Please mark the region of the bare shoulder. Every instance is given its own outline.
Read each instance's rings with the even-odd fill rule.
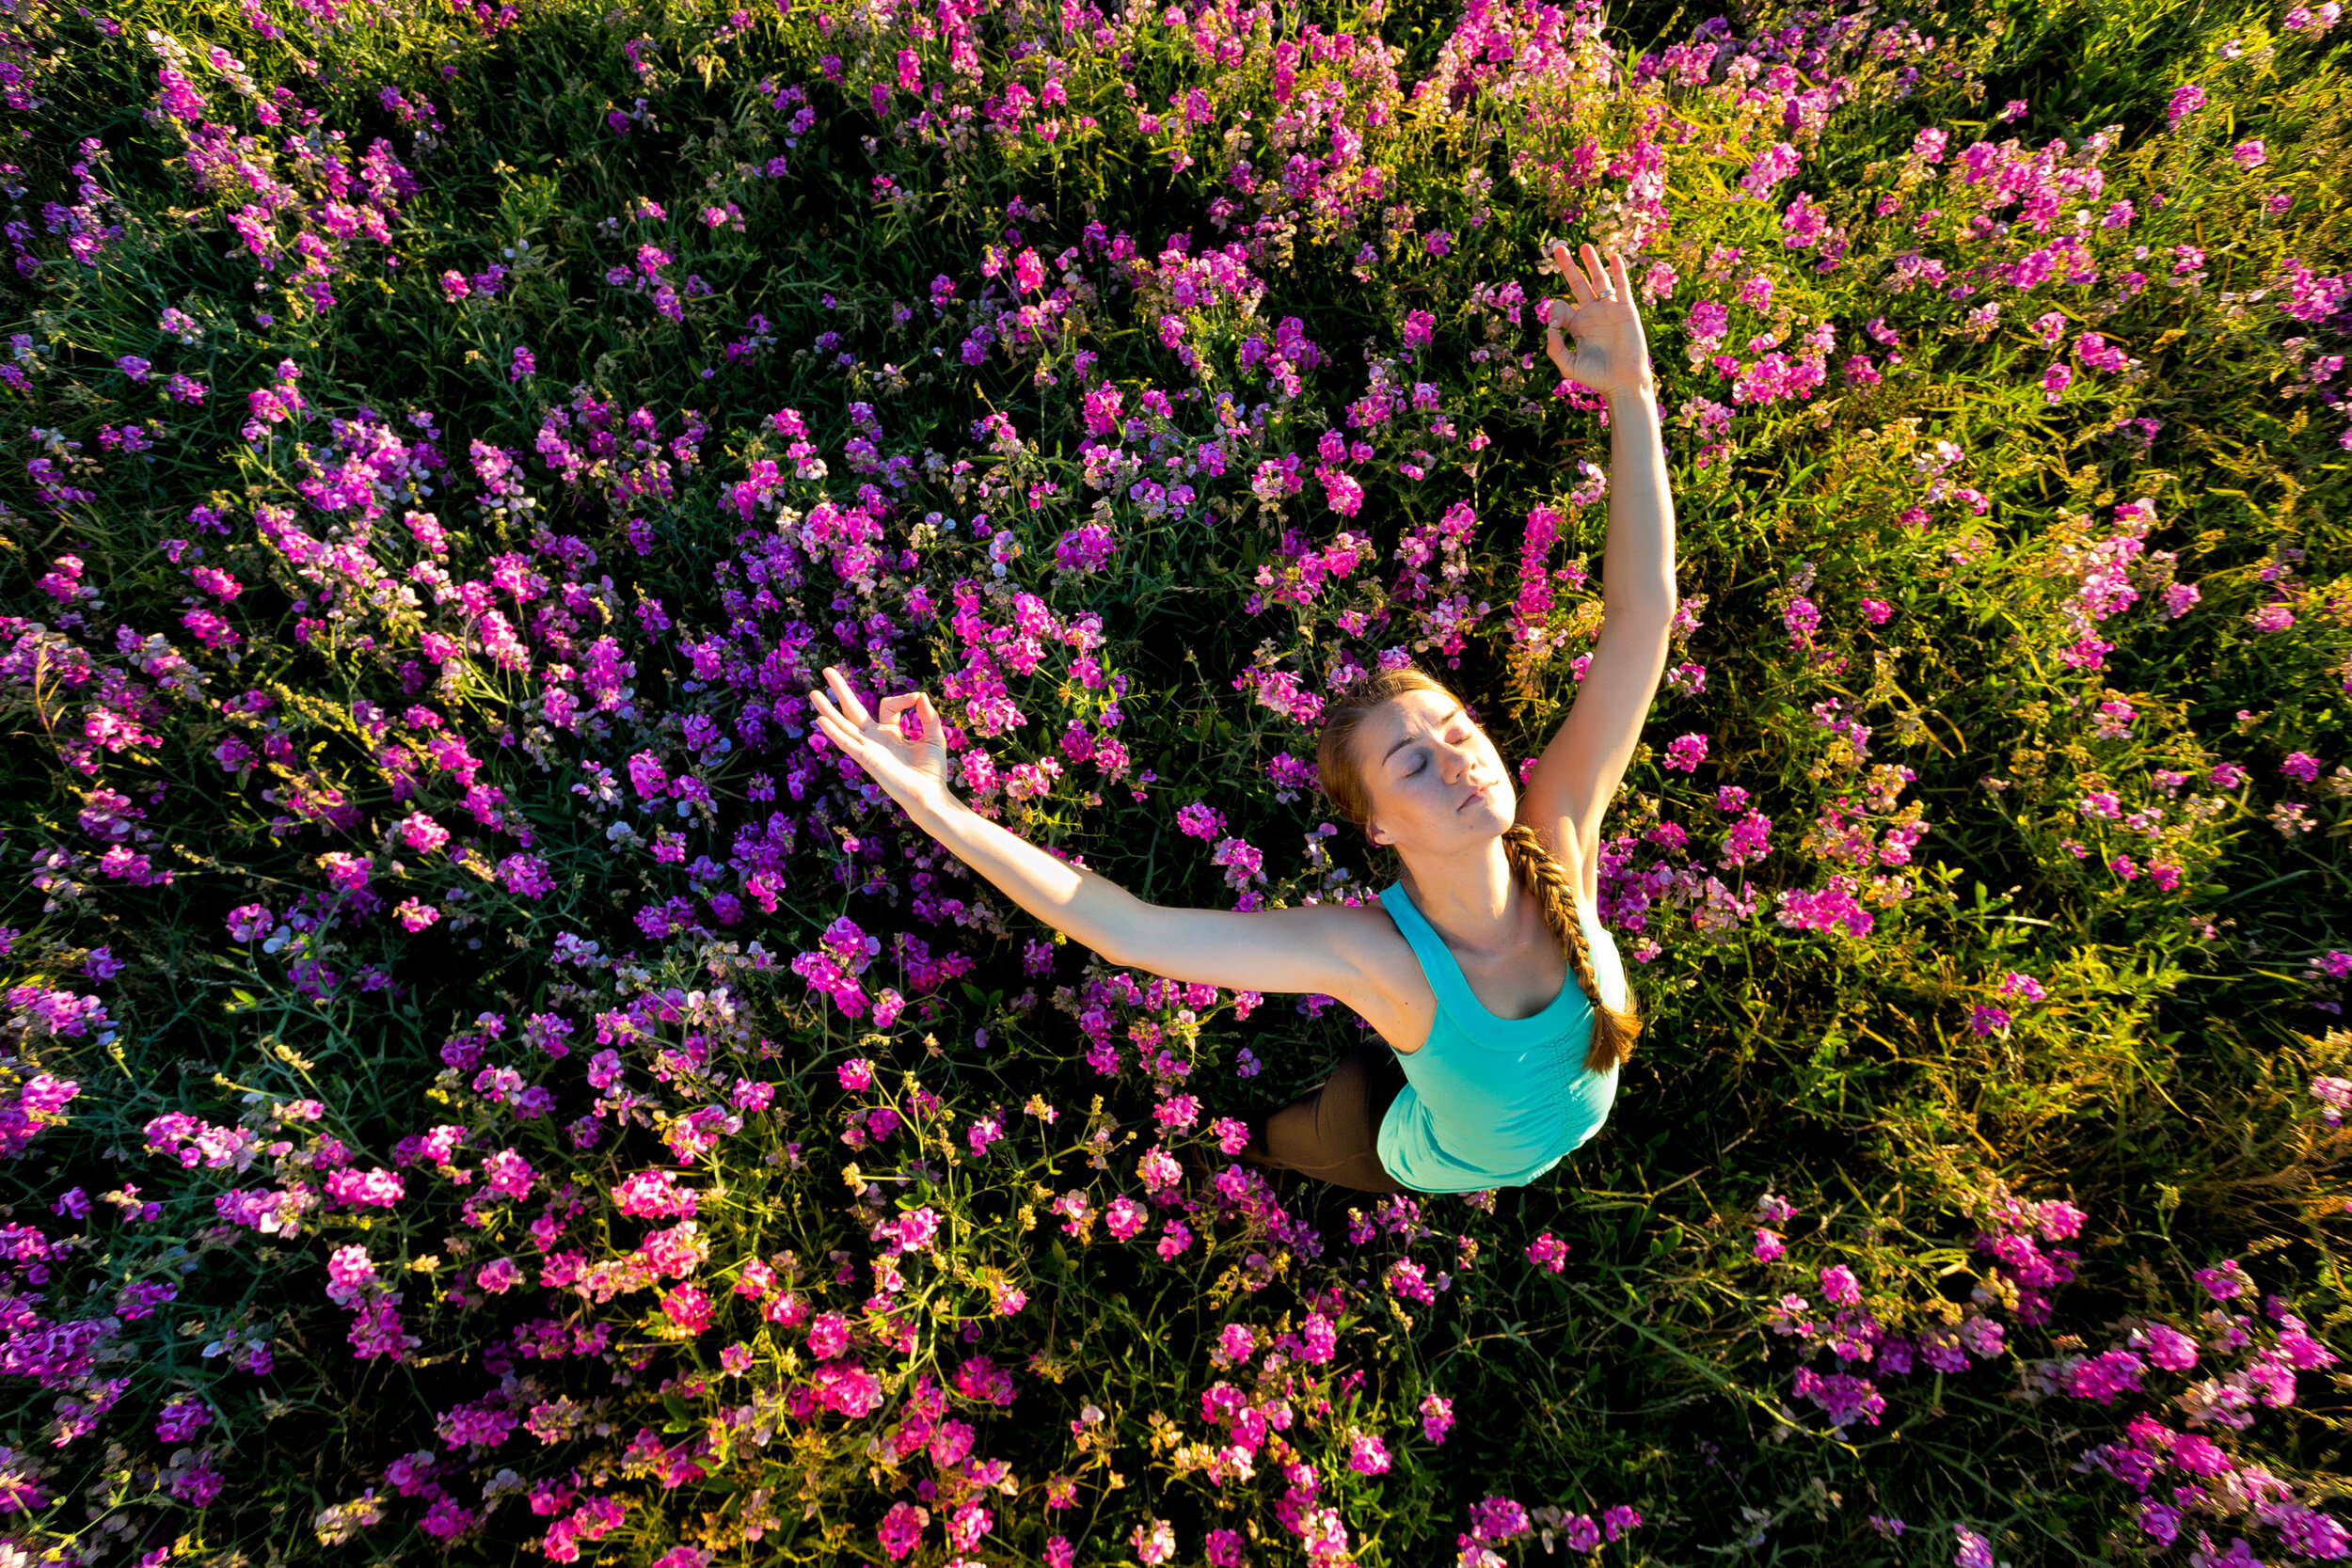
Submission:
[[[1374,898],[1359,905],[1321,906],[1332,910],[1335,933],[1356,974],[1355,994],[1337,997],[1357,1011],[1396,1050],[1410,1054],[1424,1042],[1436,1019],[1436,1000],[1411,944],[1382,903]]]
[[[1371,899],[1360,904],[1321,903],[1234,915],[1202,911],[1190,914],[1185,924],[1204,919],[1216,923],[1220,946],[1230,947],[1221,961],[1178,978],[1201,978],[1261,991],[1316,992],[1329,995],[1363,1018],[1391,1046],[1405,1053],[1420,1049],[1435,1021],[1436,1000],[1413,949],[1383,905]]]

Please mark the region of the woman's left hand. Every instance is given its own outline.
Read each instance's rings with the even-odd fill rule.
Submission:
[[[1645,339],[1622,254],[1612,250],[1606,264],[1591,244],[1581,245],[1581,264],[1565,244],[1554,244],[1549,260],[1571,292],[1572,301],[1552,301],[1546,350],[1562,375],[1607,397],[1656,391]],[[1563,327],[1576,340],[1573,352],[1563,338]]]

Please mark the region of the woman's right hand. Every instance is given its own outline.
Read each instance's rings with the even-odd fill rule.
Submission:
[[[870,715],[835,667],[829,666],[822,672],[833,694],[809,693],[819,732],[855,762],[898,803],[947,797],[951,768],[941,721],[927,693],[918,692],[884,698],[876,713]],[[911,710],[920,724],[919,737],[908,738],[902,721]]]

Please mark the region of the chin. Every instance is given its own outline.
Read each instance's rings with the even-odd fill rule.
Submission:
[[[1463,830],[1482,839],[1499,837],[1508,831],[1516,822],[1516,799],[1504,797],[1501,790],[1462,812]]]

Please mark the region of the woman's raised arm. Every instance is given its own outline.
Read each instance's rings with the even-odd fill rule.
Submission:
[[[1376,937],[1359,911],[1332,905],[1248,913],[1151,905],[1093,871],[1065,863],[971,810],[948,788],[949,766],[941,721],[926,692],[889,697],[870,715],[834,667],[824,671],[833,696],[811,692],[818,727],[828,740],[854,761],[927,832],[1036,918],[1118,964],[1184,981],[1266,992],[1329,994],[1360,1011],[1379,1004],[1366,993]],[[903,721],[911,712],[921,727],[911,738]]]

